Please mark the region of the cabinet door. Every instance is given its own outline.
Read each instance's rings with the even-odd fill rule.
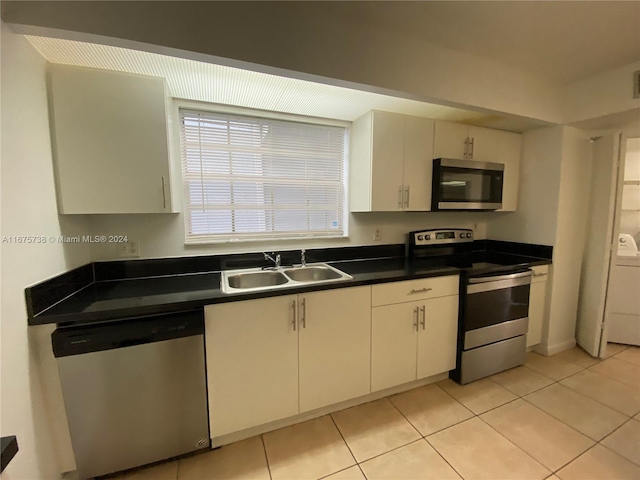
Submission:
[[[469,136],[472,142],[470,145],[470,159],[485,162],[499,162],[498,156],[499,156],[501,136],[501,131],[487,128],[471,126],[469,129]]]
[[[442,158],[465,159],[467,150],[466,140],[468,136],[468,131],[469,127],[465,125],[448,122],[435,122],[434,147],[433,158]]]
[[[458,327],[458,310],[459,296],[455,295],[427,300],[423,303],[425,308],[422,321],[419,326],[418,341],[417,370],[417,378],[419,379],[446,372],[455,368],[456,364],[457,333]]]
[[[116,213],[158,213],[171,211],[171,196],[169,190],[169,163],[165,85],[162,78],[58,65],[52,65],[51,84],[57,189],[60,213],[71,214]]]
[[[416,379],[417,324],[420,307],[425,303],[418,301],[372,308],[371,390],[376,391],[406,383]]]
[[[402,115],[373,111],[372,142],[372,211],[395,211],[402,210],[403,194],[403,169],[404,147],[404,135],[405,117]]]
[[[205,307],[205,327],[210,426],[212,438],[298,414],[298,333],[293,324],[297,295],[286,296],[213,305]]]
[[[542,282],[535,282],[531,284],[530,293],[528,318],[529,318],[527,338],[526,339],[526,343],[527,347],[541,343],[543,321],[546,296],[546,287],[547,283],[544,281]]]
[[[370,393],[371,286],[363,286],[299,295],[300,326],[299,335],[299,372],[300,412],[308,411]]]
[[[433,155],[434,122],[427,119],[407,116],[405,123],[404,170],[404,183],[405,189],[404,210],[419,211],[431,211],[431,194]]]

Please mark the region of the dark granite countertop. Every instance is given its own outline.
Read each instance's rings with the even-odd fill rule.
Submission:
[[[459,265],[441,260],[420,260],[408,261],[403,257],[391,257],[325,262],[351,275],[354,279],[304,286],[295,286],[259,292],[224,294],[220,288],[220,275],[219,271],[168,275],[143,278],[117,279],[93,282],[41,312],[30,317],[30,325],[57,323],[61,324],[110,320],[138,316],[185,311],[211,304],[308,292],[415,279],[459,274],[463,271]],[[550,259],[484,251],[480,256],[475,255],[476,260],[493,264],[474,269],[474,274],[490,273],[520,266],[524,267],[551,263]]]
[[[38,315],[33,320],[32,324],[78,322],[88,322],[162,313],[178,312],[201,307],[211,304],[325,290],[419,278],[448,275],[456,275],[460,273],[459,268],[443,266],[425,266],[417,269],[406,264],[403,258],[334,262],[327,263],[351,275],[354,279],[303,286],[294,286],[260,292],[226,294],[221,291],[220,284],[221,276],[219,272],[175,275],[161,277],[105,281],[92,284]]]
[[[4,471],[6,467],[9,463],[14,457],[17,453],[19,449],[17,440],[16,436],[9,436],[0,438],[0,472]]]

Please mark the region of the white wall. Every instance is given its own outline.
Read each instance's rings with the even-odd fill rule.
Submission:
[[[520,171],[520,183],[518,193],[518,208],[516,212],[494,214],[488,225],[488,238],[510,241],[554,245],[556,240],[557,218],[556,214],[559,199],[560,183],[560,173],[562,153],[562,127],[534,129],[522,135],[522,151]]]
[[[550,127],[523,133],[521,184],[517,212],[503,214],[487,221],[487,238],[530,243],[537,243],[554,246],[553,261],[547,289],[548,300],[544,333],[540,351],[546,354],[552,354],[572,346],[575,341],[575,331],[582,256],[588,213],[590,159],[590,144],[585,134],[579,130],[568,127]]]
[[[2,480],[19,479],[35,480],[59,478],[61,472],[74,468],[55,364],[50,345],[51,327],[27,327],[24,288],[89,261],[90,253],[87,245],[75,244],[65,245],[52,243],[36,244],[1,243],[1,269],[0,382],[1,388],[0,435],[17,435],[20,450],[2,475]],[[1,30],[1,198],[2,236],[27,235],[87,235],[84,219],[80,217],[59,217],[57,213],[49,132],[45,78],[46,63],[22,36],[15,35],[2,23]]]
[[[227,243],[197,246],[184,244],[184,218],[182,214],[130,215],[93,215],[90,221],[91,235],[126,235],[140,243],[141,258],[152,258],[172,256],[209,255],[225,253],[272,251],[306,248],[396,244],[405,242],[407,232],[420,229],[453,227],[474,229],[476,238],[486,238],[486,219],[491,215],[486,213],[450,212],[418,213],[414,212],[400,213],[359,213],[349,215],[349,238],[345,239],[293,240],[292,241]],[[92,260],[97,261],[113,260],[117,258],[116,245],[92,243]],[[373,242],[374,228],[381,228],[381,241]]]
[[[640,98],[633,99],[633,72],[640,69],[640,60],[629,64],[565,86],[565,93],[563,97],[565,102],[565,112],[563,116],[563,123],[568,124],[606,116],[618,113],[640,108]]]

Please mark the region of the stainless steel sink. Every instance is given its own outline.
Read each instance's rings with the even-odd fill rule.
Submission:
[[[241,289],[250,289],[264,287],[268,287],[280,285],[287,283],[289,279],[279,272],[273,271],[259,271],[261,272],[249,273],[241,273],[229,276],[228,279],[228,283],[232,288]]]
[[[323,263],[317,263],[304,266],[278,268],[280,269],[264,270],[259,268],[228,271],[221,272],[221,288],[224,294],[269,290],[292,287],[296,287],[351,279],[351,276],[333,267]]]
[[[328,266],[305,266],[307,267],[292,268],[284,270],[284,273],[291,279],[298,282],[306,282],[304,283],[338,279],[343,278],[344,274],[333,269]]]

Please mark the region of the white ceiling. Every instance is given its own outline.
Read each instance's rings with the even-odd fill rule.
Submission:
[[[44,37],[26,36],[29,41],[47,61],[52,63],[97,68],[162,77],[166,78],[171,97],[191,100],[318,117],[352,121],[373,109],[443,120],[447,120],[520,132],[539,126],[527,120],[465,110],[341,87],[249,71],[235,68],[117,47]]]
[[[399,32],[422,41],[492,59],[519,70],[563,84],[583,79],[608,70],[640,60],[640,1],[455,1],[365,2],[331,2],[332,15],[341,15],[353,22],[361,22],[391,31]]]

